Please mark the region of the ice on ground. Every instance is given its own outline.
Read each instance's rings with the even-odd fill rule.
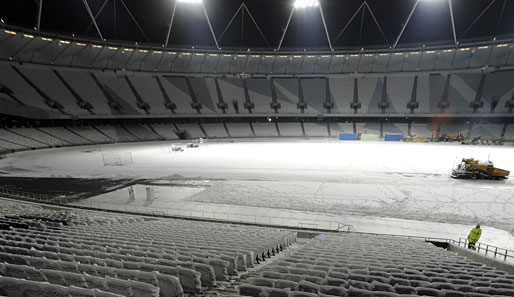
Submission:
[[[169,203],[176,206],[187,205],[207,211],[211,209],[229,209],[235,212],[259,209],[275,215],[291,213],[317,215],[354,225],[356,229],[364,232],[407,233],[411,235],[446,237],[465,237],[474,224],[480,222],[485,225],[483,241],[505,247],[514,246],[514,241],[509,233],[514,231],[514,206],[511,198],[514,188],[514,181],[478,181],[454,180],[450,178],[451,169],[465,157],[493,161],[496,167],[508,170],[514,168],[513,147],[469,146],[450,144],[420,144],[379,142],[291,141],[210,143],[180,152],[166,153],[161,149],[162,143],[146,143],[107,145],[101,147],[101,151],[85,152],[80,148],[70,148],[23,152],[11,155],[0,161],[0,170],[16,176],[118,177],[164,179],[168,177],[212,181],[204,189],[183,195],[171,202],[158,201],[153,203]],[[102,152],[131,152],[134,164],[121,166],[103,166]]]

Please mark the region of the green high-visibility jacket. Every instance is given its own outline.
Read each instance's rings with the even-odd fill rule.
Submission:
[[[469,234],[468,237],[468,241],[471,243],[476,243],[480,239],[482,231],[480,228],[473,228]]]

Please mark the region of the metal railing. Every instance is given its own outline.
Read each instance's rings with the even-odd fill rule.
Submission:
[[[68,204],[69,200],[65,197],[52,197],[47,195],[29,192],[13,189],[6,187],[0,187],[0,194],[6,197],[30,201],[39,202],[51,203],[58,204]]]
[[[476,252],[481,253],[485,255],[491,256],[496,259],[497,257],[502,259],[504,261],[514,261],[514,251],[484,243],[478,243],[474,245]],[[454,240],[450,240],[449,243],[468,248],[468,242],[467,238],[459,238],[459,241]]]
[[[66,197],[56,197],[17,190],[5,187],[0,187],[0,195],[5,197],[28,201],[54,204],[70,207],[85,207],[97,210],[102,210],[132,213],[164,217],[199,219],[200,218],[205,220],[244,223],[294,228],[310,230],[344,232],[380,236],[386,236],[394,238],[421,239],[427,242],[437,241],[464,247],[468,247],[468,240],[465,238],[459,238],[459,240],[406,235],[373,233],[365,232],[355,232],[352,225],[335,221],[285,217],[254,215],[226,212],[220,212],[190,209],[157,208],[100,202],[89,201],[89,203],[74,204],[70,204]],[[514,251],[484,243],[475,244],[476,252],[506,261],[514,261]]]
[[[83,206],[93,209],[142,214],[157,216],[167,217],[199,219],[228,222],[243,223],[295,228],[310,230],[327,231],[351,232],[354,226],[336,221],[312,219],[308,219],[297,217],[287,217],[246,214],[231,212],[226,212],[210,211],[195,209],[171,208],[160,208],[100,202],[88,201],[85,203],[71,204],[69,205]]]

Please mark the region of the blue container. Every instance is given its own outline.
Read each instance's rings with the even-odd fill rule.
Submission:
[[[353,141],[357,140],[357,134],[339,134],[339,140],[349,141]]]
[[[403,135],[401,134],[386,134],[385,137],[385,141],[402,141],[403,139]]]

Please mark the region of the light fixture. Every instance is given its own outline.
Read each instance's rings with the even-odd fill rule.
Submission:
[[[176,0],[180,3],[196,4],[201,4],[202,2],[202,0]]]
[[[317,7],[320,5],[319,0],[295,0],[294,7],[297,8],[302,8]]]

